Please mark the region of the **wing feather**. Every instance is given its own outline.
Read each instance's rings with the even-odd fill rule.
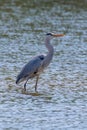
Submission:
[[[31,78],[34,74],[35,73],[38,71],[42,64],[44,57],[43,55],[38,55],[40,56],[35,57],[25,65],[17,77],[16,83],[17,83],[21,82],[27,78]]]

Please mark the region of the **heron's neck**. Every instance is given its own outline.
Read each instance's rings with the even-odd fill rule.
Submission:
[[[54,51],[54,49],[52,45],[50,43],[50,38],[48,37],[46,37],[45,43],[46,47],[48,50],[48,54],[53,55]]]
[[[46,48],[48,49],[48,53],[45,57],[43,64],[43,67],[47,67],[50,63],[52,59],[54,51],[53,47],[50,43],[50,38],[48,37],[46,37],[45,42]]]

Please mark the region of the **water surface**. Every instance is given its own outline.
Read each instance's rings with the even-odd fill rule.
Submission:
[[[87,4],[86,0],[82,1],[81,0],[71,1],[67,0],[66,3],[64,0],[60,1],[53,2],[52,0],[44,0],[43,2],[40,0],[36,1],[29,0],[31,1],[25,0],[26,1],[16,0],[9,1],[3,0],[5,1],[0,1],[0,98],[0,130],[32,130],[30,129],[39,130],[46,130],[44,129],[53,130],[87,130]],[[35,79],[28,82],[27,87],[27,91],[26,95],[23,91],[23,84],[17,85],[15,84],[16,76],[20,71],[24,64],[25,64],[34,56],[43,53],[47,53],[44,43],[45,35],[47,32],[64,33],[65,35],[64,37],[57,39],[53,39],[52,43],[55,49],[54,57],[50,65],[41,76],[38,85],[38,90],[39,94],[34,94],[34,89]]]

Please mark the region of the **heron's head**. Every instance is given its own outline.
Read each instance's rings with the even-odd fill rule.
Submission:
[[[55,37],[61,37],[65,35],[63,34],[57,34],[51,33],[47,33],[46,36],[50,39],[54,38]]]

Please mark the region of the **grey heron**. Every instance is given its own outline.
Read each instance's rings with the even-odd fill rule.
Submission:
[[[24,86],[24,91],[26,91],[26,85],[29,79],[36,77],[35,90],[36,93],[37,91],[37,86],[38,80],[40,75],[43,71],[50,63],[52,59],[54,53],[54,49],[52,45],[50,44],[50,40],[54,37],[60,37],[65,35],[63,34],[56,34],[52,33],[48,33],[46,34],[45,45],[48,51],[47,55],[39,55],[35,57],[26,64],[18,75],[16,80],[16,84],[20,83],[21,82],[25,81]]]

